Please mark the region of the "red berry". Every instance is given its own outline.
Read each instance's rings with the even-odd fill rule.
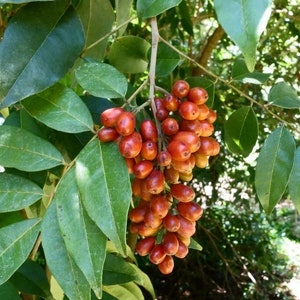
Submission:
[[[185,237],[191,237],[196,231],[196,225],[195,221],[191,221],[187,219],[180,215],[178,215],[179,220],[180,222],[180,226],[178,230],[177,231],[178,234]]]
[[[156,160],[158,165],[163,167],[168,166],[171,164],[172,158],[171,154],[168,151],[164,150],[165,151],[161,151],[157,156]]]
[[[194,120],[198,118],[200,113],[198,106],[194,103],[189,101],[183,101],[179,106],[179,107],[178,111],[181,117],[188,120]]]
[[[187,96],[189,92],[190,88],[189,83],[187,81],[183,80],[178,80],[173,84],[172,89],[172,94],[179,98],[183,98]]]
[[[220,153],[220,146],[219,144],[214,138],[210,137],[201,137],[201,145],[198,151],[200,153],[209,156],[214,156]]]
[[[202,132],[202,129],[200,121],[196,119],[197,120],[190,120],[182,119],[180,123],[180,129],[183,131],[189,131],[193,132],[198,136],[200,136]]]
[[[142,179],[146,178],[152,171],[154,166],[152,162],[147,160],[142,160],[134,165],[133,169],[133,173],[137,178]]]
[[[162,121],[161,126],[162,132],[166,135],[173,135],[177,133],[179,129],[179,125],[176,119],[169,117]]]
[[[123,156],[126,158],[133,158],[138,156],[141,150],[142,146],[142,140],[141,135],[137,132],[133,132],[131,135],[122,137],[122,138],[119,144],[119,150],[122,156]]]
[[[185,218],[191,221],[196,221],[200,219],[203,213],[203,210],[199,204],[195,202],[191,201],[192,202],[183,203],[185,202],[179,202],[177,205],[177,209],[179,214]]]
[[[209,113],[207,117],[207,119],[210,123],[214,123],[215,122],[217,118],[217,114],[214,110],[210,109],[209,108]]]
[[[158,228],[161,224],[162,223],[162,219],[150,209],[146,212],[146,213],[144,217],[144,222],[146,227],[154,228]]]
[[[180,131],[175,135],[173,137],[173,141],[180,141],[187,145],[191,153],[192,153],[198,150],[199,149],[201,144],[200,139],[197,135],[196,133],[189,131]],[[174,156],[173,158],[176,160]]]
[[[108,109],[104,111],[103,111],[100,117],[100,121],[103,126],[110,127],[114,127],[116,123],[118,118],[124,111],[124,109],[120,107],[116,107]]]
[[[181,202],[188,202],[192,201],[195,197],[195,191],[190,186],[180,183],[176,184],[173,184],[171,187],[171,193],[174,198]]]
[[[162,103],[164,108],[168,111],[173,111],[173,112],[178,110],[179,105],[179,101],[174,95],[170,94],[169,94],[164,98]]]
[[[177,253],[176,252],[175,256],[182,259],[187,255],[189,251],[187,246],[182,242],[179,239],[179,245]]]
[[[118,133],[123,136],[127,136],[132,134],[134,132],[136,123],[136,119],[134,114],[130,112],[126,112],[121,113],[116,122],[115,127]]]
[[[198,121],[199,120],[203,120],[207,118],[209,116],[210,112],[209,107],[205,104],[200,104],[202,105],[198,105],[199,111]]]
[[[115,141],[119,136],[119,135],[115,128],[107,127],[103,128],[101,128],[97,133],[98,139],[103,142],[108,142]]]
[[[174,268],[174,261],[172,257],[173,256],[167,255],[166,256],[162,262],[158,264],[158,267],[161,273],[165,275],[171,274]]]
[[[170,184],[178,183],[179,177],[179,172],[175,169],[172,167],[168,167],[170,168],[165,168],[164,173],[166,182]]]
[[[162,245],[160,244],[158,244],[154,246],[154,247],[151,251],[149,255],[149,260],[154,264],[158,264],[162,262],[166,256],[166,254]]]
[[[192,102],[193,102],[198,105],[203,104],[208,100],[208,94],[206,90],[200,87],[195,87],[191,88],[188,94],[188,100]]]
[[[154,142],[150,140],[146,140],[142,145],[141,152],[142,157],[147,160],[154,160],[157,156],[158,151],[157,144]]]
[[[135,249],[137,253],[141,256],[145,256],[149,254],[152,249],[154,248],[155,244],[155,238],[151,236],[147,237],[143,238],[145,239],[141,239],[137,242],[136,247]]]
[[[210,136],[212,135],[214,131],[214,127],[212,123],[211,123],[207,120],[201,120],[200,122],[199,120],[202,129],[201,136],[205,137]]]
[[[164,235],[162,243],[164,250],[167,255],[173,255],[177,253],[179,245],[179,242],[177,237],[175,233],[173,232],[168,232]]]
[[[160,218],[162,219],[163,218],[167,215],[170,207],[170,204],[163,195],[156,195],[154,196],[153,196],[150,203],[150,207],[151,211],[155,214]]]
[[[158,134],[156,126],[154,122],[150,120],[143,120],[140,126],[140,133],[144,141],[149,140],[154,141],[152,142],[157,142],[158,138]]]
[[[130,220],[131,221],[135,223],[139,223],[143,221],[144,219],[144,217],[148,209],[146,206],[138,206],[133,208],[132,208],[129,212],[128,216]]]
[[[164,216],[163,223],[163,225],[166,229],[167,231],[172,232],[177,232],[180,227],[180,221],[177,215],[167,214],[165,218]]]
[[[164,189],[165,181],[164,174],[159,170],[153,170],[147,178],[145,179],[146,183],[146,187],[150,194],[157,194],[161,193]]]
[[[183,161],[189,158],[191,154],[190,148],[183,142],[179,140],[172,140],[169,144],[167,148],[168,152],[171,154],[172,158],[173,159],[179,161]]]

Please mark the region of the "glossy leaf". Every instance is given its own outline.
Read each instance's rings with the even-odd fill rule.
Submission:
[[[233,66],[232,74],[232,78],[237,81],[240,81],[244,83],[261,84],[262,84],[270,77],[271,73],[263,73],[256,71],[250,72],[247,67],[244,59],[240,58],[238,58],[235,62]]]
[[[137,12],[139,17],[144,19],[156,16],[173,7],[177,6],[182,0],[167,0],[163,1],[159,0],[138,0],[137,3]]]
[[[93,121],[90,112],[79,96],[71,89],[59,84],[57,84],[41,93],[30,97],[22,101],[22,104],[31,116],[32,116],[49,127],[59,131],[71,133],[75,133],[93,130]]]
[[[8,226],[0,229],[0,286],[9,279],[12,275],[21,265],[27,258],[37,238],[40,228],[40,219],[28,219]]]
[[[89,217],[86,212],[81,203],[78,189],[75,180],[75,169],[71,168],[64,176],[59,185],[55,196],[57,213],[59,225],[67,250],[70,254],[79,268],[83,273],[98,298],[101,298],[102,288],[102,275],[106,252],[106,237]]]
[[[27,259],[21,266],[13,275],[10,280],[18,289],[20,291],[25,294],[30,294],[39,296],[44,298],[51,297],[50,288],[48,280],[45,271],[39,263],[29,259]]]
[[[148,276],[138,268],[135,264],[131,263],[120,257],[114,254],[108,254],[105,262],[104,269],[104,273],[103,284],[106,285],[122,284],[127,283],[133,281],[137,284],[145,288],[154,298],[155,295],[152,284]]]
[[[124,75],[112,66],[108,64],[102,63],[93,62],[89,62],[82,65],[75,70],[75,74],[78,81],[81,86],[91,94],[94,96],[106,98],[117,98],[124,97],[126,93],[127,89],[127,81]]]
[[[277,82],[271,89],[268,96],[268,102],[273,105],[276,106],[288,109],[293,109],[300,108],[300,99],[297,95],[297,93],[295,89],[291,86],[284,82]]]
[[[181,1],[181,2],[178,7],[178,12],[180,16],[182,27],[190,36],[194,36],[193,20],[192,21],[193,16],[192,11],[190,5],[187,5],[187,1]]]
[[[113,9],[109,0],[83,0],[85,1],[80,1],[76,8],[82,22],[85,34],[86,40],[85,44],[85,48],[92,46],[92,47],[88,49],[83,51],[82,57],[94,58],[98,60],[102,60],[105,54],[107,43],[108,37],[104,39],[96,44],[95,43],[102,38],[111,31],[115,20],[115,17]]]
[[[228,1],[220,0],[214,0],[215,10],[217,14],[218,20],[225,31],[239,48],[243,54],[247,67],[250,72],[254,71],[256,60],[256,52],[257,46],[260,36],[266,27],[271,13],[272,0],[259,0],[261,1],[253,0],[226,0]]]
[[[119,26],[125,22],[130,18],[130,16],[132,5],[133,0],[117,0],[115,1],[116,13],[116,26]],[[118,34],[119,36],[123,35],[127,27],[126,25],[119,29]]]
[[[140,300],[145,298],[141,292],[141,291],[135,283],[132,282],[120,285],[116,285],[104,286],[103,289],[110,295],[116,299],[133,300]]]
[[[286,189],[293,166],[295,149],[295,142],[289,131],[284,127],[279,127],[267,137],[258,157],[255,175],[255,186],[258,198],[263,208],[267,214],[271,213],[275,206],[281,199],[282,196]]]
[[[147,53],[151,46],[147,41],[139,37],[135,36],[124,36],[115,40],[111,47],[109,55],[109,60],[112,65],[117,68],[120,72],[125,73],[140,73],[146,71],[148,66],[148,60]]]
[[[18,300],[22,300],[23,299],[19,296],[19,292],[15,286],[9,281],[8,281],[1,285],[0,286],[0,299]]]
[[[167,45],[163,43],[159,43],[158,46],[157,58],[156,69],[156,76],[166,76],[170,74],[176,67],[179,63],[180,62],[180,58],[178,54],[167,46]]]
[[[42,236],[43,248],[48,266],[51,272],[69,299],[79,300],[84,299],[90,300],[90,288],[88,283],[80,269],[78,268],[67,249],[60,230],[55,202],[52,203],[47,210],[42,223]],[[79,239],[78,243],[80,243]]]
[[[110,240],[114,243],[121,254],[126,255],[126,237],[127,215],[131,198],[131,186],[127,169],[124,159],[119,153],[118,146],[114,143],[100,143],[97,139],[93,139],[80,153],[76,162],[76,179],[82,199],[84,205],[90,217]]]
[[[289,181],[289,186],[288,186],[291,199],[299,213],[300,211],[300,147],[298,147],[295,153],[295,155],[293,167]]]
[[[246,106],[240,108],[231,114],[228,120],[226,121],[224,129],[225,129],[225,141],[230,151],[237,154],[247,157],[252,151],[257,141],[258,135],[258,124],[256,116],[251,106]]]
[[[21,170],[31,172],[49,169],[62,164],[63,162],[63,158],[58,150],[49,142],[23,129],[6,125],[2,125],[0,128],[0,165],[7,167],[12,167]]]
[[[29,206],[37,201],[41,198],[43,194],[43,190],[36,184],[28,179],[10,174],[3,172],[5,173],[0,173],[0,212],[7,212],[20,210],[28,206]]]
[[[80,53],[84,44],[84,35],[81,23],[75,10],[67,1],[52,1],[50,2],[42,2],[30,3],[20,8],[16,14],[9,23],[5,31],[4,37],[0,44],[0,103],[0,107],[6,107],[23,99],[42,91],[50,86],[57,81],[67,73]]]

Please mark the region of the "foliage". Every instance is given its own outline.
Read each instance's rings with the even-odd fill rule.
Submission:
[[[184,78],[193,86],[200,84],[209,92],[209,106],[216,110],[219,117],[215,125],[217,138],[223,146],[221,154],[211,160],[209,169],[195,171],[195,176],[203,185],[198,197],[208,208],[196,238],[203,247],[200,270],[211,274],[216,271],[208,266],[217,253],[214,243],[221,245],[222,252],[230,251],[227,262],[218,260],[217,270],[225,268],[230,281],[219,283],[228,287],[230,282],[245,283],[246,288],[237,287],[236,294],[248,292],[247,297],[266,296],[271,285],[278,283],[279,261],[268,233],[270,229],[261,214],[241,209],[241,203],[249,207],[252,203],[239,200],[246,190],[247,197],[253,198],[254,191],[266,213],[271,214],[278,203],[285,197],[290,197],[299,211],[299,114],[300,100],[297,95],[299,75],[299,57],[295,54],[299,45],[299,8],[296,2],[262,1],[258,7],[256,1],[189,1],[122,0],[52,1],[11,0],[0,3],[0,110],[4,123],[0,128],[0,189],[0,299],[20,299],[26,294],[46,299],[143,299],[142,291],[154,299],[155,293],[150,279],[138,266],[133,250],[127,245],[133,243],[127,231],[127,216],[131,201],[131,184],[126,165],[115,143],[103,144],[95,136],[100,127],[99,114],[108,107],[121,106],[137,113],[138,120],[151,116],[148,99],[153,102],[153,91],[169,90],[175,79]],[[254,296],[251,278],[243,281],[240,276],[246,272],[245,266],[260,279],[273,267],[272,280],[261,285]],[[229,193],[239,212],[230,206],[217,206],[215,202],[226,197],[225,192]],[[264,251],[264,247],[270,247],[270,255],[259,260],[256,255]],[[200,233],[220,236],[209,244]],[[244,249],[231,248],[238,236]],[[158,26],[157,45],[153,36],[154,24]],[[262,228],[253,235],[243,235],[244,232],[252,232],[258,225]],[[212,191],[210,199],[202,195],[210,186]],[[190,259],[199,262],[199,253],[194,252]],[[255,252],[248,248],[255,241]],[[155,87],[152,81],[155,75]]]

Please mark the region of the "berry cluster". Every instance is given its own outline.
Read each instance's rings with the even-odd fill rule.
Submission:
[[[100,120],[103,126],[98,132],[98,138],[104,142],[114,141],[118,143],[120,153],[125,159],[129,172],[132,176],[132,191],[136,206],[130,210],[129,215],[130,225],[129,230],[140,237],[136,245],[136,252],[142,256],[149,255],[149,260],[157,265],[162,274],[168,274],[172,272],[174,265],[173,257],[184,258],[187,254],[191,236],[196,232],[196,222],[202,215],[203,211],[200,205],[195,201],[195,190],[185,183],[193,180],[193,167],[205,168],[208,164],[209,157],[219,154],[220,148],[219,143],[211,136],[214,131],[213,123],[216,119],[216,113],[205,104],[208,98],[207,91],[199,86],[191,88],[185,80],[178,80],[173,84],[171,93],[162,98],[156,98],[154,110],[156,122],[148,119],[141,122],[138,130],[136,130],[136,120],[134,114],[119,107],[106,110],[101,115]]]

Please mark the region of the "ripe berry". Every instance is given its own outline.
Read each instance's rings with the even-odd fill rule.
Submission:
[[[142,181],[141,179],[135,178],[134,178],[131,185],[132,189],[132,191],[133,195],[137,197],[141,197]]]
[[[158,244],[154,246],[154,247],[151,251],[149,255],[149,260],[154,264],[158,264],[162,262],[166,256],[166,254],[162,245],[160,244]]]
[[[165,151],[161,151],[157,156],[156,160],[158,165],[163,167],[168,166],[171,164],[172,158],[171,154],[168,151],[164,150]]]
[[[174,198],[181,202],[188,202],[192,201],[195,197],[195,193],[193,189],[189,186],[185,185],[181,183],[177,183],[179,184],[173,184],[171,187],[171,193]]]
[[[141,155],[144,159],[149,160],[154,160],[156,158],[158,151],[157,144],[154,142],[150,140],[146,140],[142,145],[141,151]]]
[[[180,241],[179,240],[179,245],[177,253],[174,255],[177,257],[182,259],[183,258],[187,256],[185,255],[187,255],[189,251],[187,246],[183,243]]]
[[[208,94],[206,90],[200,87],[195,87],[191,88],[188,94],[188,100],[192,102],[193,102],[198,105],[203,104],[208,100]]]
[[[130,220],[131,221],[135,223],[139,223],[143,221],[144,219],[144,217],[148,209],[146,206],[138,206],[133,208],[129,211],[129,215],[128,216]]]
[[[163,218],[167,215],[170,207],[170,204],[163,195],[156,195],[152,197],[150,204],[150,208],[152,212],[160,218],[162,219]]]
[[[116,123],[118,118],[124,111],[124,109],[120,107],[113,107],[115,108],[111,108],[104,111],[102,113],[100,116],[100,121],[103,126],[108,127],[114,127]]]
[[[168,152],[171,154],[172,158],[173,159],[179,161],[183,161],[189,158],[191,154],[190,148],[183,142],[179,140],[172,140],[167,147]]]
[[[197,135],[196,133],[189,131],[180,131],[173,137],[173,141],[180,141],[187,145],[191,153],[192,153],[198,150],[199,149],[201,144],[200,139]],[[176,159],[172,154],[173,159],[175,159],[176,161]]]
[[[187,96],[190,90],[190,87],[188,82],[184,80],[178,80],[173,84],[172,89],[172,94],[179,98],[183,98]]]
[[[144,141],[149,140],[154,141],[152,142],[157,142],[158,138],[158,134],[156,126],[153,121],[149,120],[143,120],[140,126],[140,133]]]
[[[179,235],[184,236],[190,237],[195,234],[196,229],[196,225],[195,221],[191,221],[187,219],[180,215],[178,215],[178,217],[180,222],[180,226],[177,232]]]
[[[198,118],[200,113],[198,106],[194,103],[189,101],[183,101],[179,106],[179,107],[178,111],[181,117],[188,120],[194,120]]]
[[[177,205],[177,209],[179,214],[185,218],[191,221],[196,221],[200,219],[203,213],[203,210],[199,204],[195,202],[191,201],[192,202],[183,203],[185,202],[179,202]]]
[[[192,171],[189,173],[179,173],[179,176],[180,180],[188,182],[192,180],[193,179],[193,175]]]
[[[179,242],[175,233],[171,232],[168,232],[164,235],[162,243],[164,250],[167,255],[174,255],[178,251],[179,243]]]
[[[144,222],[146,227],[157,228],[161,225],[162,221],[158,214],[157,216],[150,208],[146,213],[144,217]]]
[[[169,117],[162,121],[161,126],[162,132],[166,135],[173,135],[177,133],[179,129],[179,125],[176,119]]]
[[[119,143],[119,150],[122,156],[126,158],[133,158],[138,156],[141,150],[142,146],[142,140],[141,135],[137,132],[133,132],[131,135],[122,137],[121,141]]]
[[[126,112],[121,113],[116,122],[115,127],[118,133],[123,136],[127,136],[133,133],[135,129],[136,121],[135,115],[133,113],[125,111]]]
[[[174,96],[175,95],[170,94],[166,95],[162,102],[164,108],[168,111],[172,111],[174,112],[178,110],[179,104],[179,100]]]
[[[206,155],[198,151],[194,153],[193,152],[195,159],[195,165],[199,168],[206,168],[208,165],[209,160],[209,156]]]
[[[133,168],[135,164],[135,160],[132,158],[125,158],[124,157],[127,168],[129,174],[133,174]]]
[[[97,133],[98,139],[103,142],[110,142],[116,140],[119,136],[119,135],[115,128],[107,127],[105,128],[101,128]]]
[[[214,138],[210,137],[201,137],[201,145],[198,151],[203,154],[209,156],[214,156],[218,154],[220,150],[220,146],[219,144]]]
[[[202,105],[198,105],[199,113],[198,120],[202,120],[206,119],[209,115],[210,111],[207,105],[205,104],[200,104]]]
[[[172,257],[173,256],[167,255],[166,256],[162,262],[158,264],[158,267],[161,273],[165,275],[171,274],[174,268],[174,261]]]
[[[152,162],[147,160],[142,160],[134,165],[133,170],[133,174],[137,177],[135,178],[143,179],[145,178],[152,172],[153,168],[154,167]]]
[[[137,253],[141,256],[145,256],[148,255],[153,248],[155,244],[155,237],[151,236],[147,237],[143,238],[145,239],[140,239],[137,243],[135,249]]]
[[[164,170],[165,179],[167,183],[172,184],[178,183],[179,177],[179,172],[175,169],[173,167],[169,167]]]
[[[146,187],[150,194],[157,194],[161,193],[164,189],[165,181],[164,174],[159,170],[153,170],[147,178],[145,179],[146,183]]]
[[[190,173],[193,169],[195,165],[195,158],[193,154],[192,154],[189,159],[188,159],[184,161],[177,161],[173,160],[172,163],[172,167],[178,171],[180,173]]]
[[[183,131],[189,131],[194,132],[197,136],[201,136],[202,130],[201,124],[199,120],[190,120],[182,119],[180,123],[180,129]]]
[[[207,120],[203,120],[199,121],[202,129],[201,136],[206,137],[210,136],[212,135],[214,131],[214,127],[212,123],[211,123],[206,119]]]
[[[180,221],[177,215],[167,214],[165,218],[163,220],[163,225],[166,229],[167,231],[172,232],[177,232],[180,227]]]
[[[217,114],[214,110],[210,109],[209,108],[209,113],[207,117],[207,119],[210,123],[214,123],[215,122],[217,118]]]
[[[139,235],[144,237],[148,237],[152,236],[156,234],[159,228],[154,228],[147,226],[146,226],[144,222],[142,222],[138,224],[138,233]]]

